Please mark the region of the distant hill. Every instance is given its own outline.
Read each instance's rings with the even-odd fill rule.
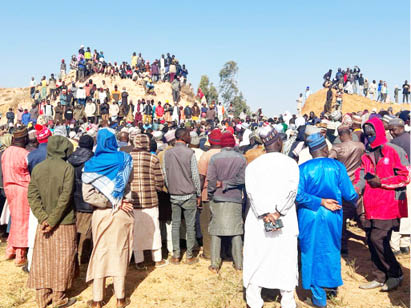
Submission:
[[[403,110],[410,109],[410,104],[379,103],[362,96],[354,94],[350,95],[344,93],[343,98],[342,112],[345,113],[361,111],[367,108],[370,112],[374,107],[378,111],[392,107],[394,112],[397,112]],[[327,89],[324,88],[316,92],[309,96],[304,105],[302,111],[303,114],[307,114],[312,111],[318,116],[323,110],[326,99],[326,95]],[[335,95],[334,100],[333,105],[335,102]]]

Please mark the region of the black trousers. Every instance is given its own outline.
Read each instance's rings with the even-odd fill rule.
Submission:
[[[353,219],[357,220],[357,214],[355,205],[351,204],[352,203],[347,203],[343,201],[343,225],[342,234],[341,249],[343,250],[347,250],[348,248],[349,231],[347,229],[346,219]]]
[[[390,243],[391,235],[393,230],[398,229],[399,225],[399,219],[395,219],[391,220],[371,220],[369,225],[366,228],[367,241],[371,255],[372,267],[372,271],[374,275],[374,279],[383,284],[389,277],[398,278],[402,276],[402,271],[400,265],[396,259],[391,248]]]

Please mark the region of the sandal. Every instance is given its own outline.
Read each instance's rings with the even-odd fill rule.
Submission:
[[[71,306],[77,301],[76,298],[72,297],[73,298],[68,298],[66,303],[62,304],[58,304],[53,307],[55,308],[63,308]]]
[[[208,267],[208,269],[209,271],[215,274],[218,274],[219,270],[219,269],[211,265]]]
[[[88,302],[87,300],[87,307],[92,308],[100,308],[104,306],[102,305],[106,304],[102,301],[96,302],[92,301],[94,300],[89,300]]]
[[[156,268],[161,268],[166,266],[170,263],[169,262],[168,260],[163,260],[159,262],[158,261],[158,265],[156,261],[155,269]]]
[[[117,299],[117,306],[115,307],[120,308],[124,308],[129,305],[130,305],[131,301],[130,298],[127,298],[123,299]],[[123,303],[119,302],[121,301],[125,301]]]

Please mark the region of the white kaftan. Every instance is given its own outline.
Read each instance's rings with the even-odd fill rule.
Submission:
[[[297,191],[299,178],[299,169],[297,163],[289,157],[280,153],[267,153],[257,158],[247,166],[245,173],[245,186],[251,205],[246,218],[245,225],[244,250],[243,281],[245,287],[252,285],[273,289],[288,290],[293,290],[298,283],[298,252],[297,247],[298,225],[296,211],[294,202]],[[281,219],[284,225],[281,230],[270,232],[265,231],[263,219],[258,217],[264,214],[277,212],[276,210],[282,214]]]

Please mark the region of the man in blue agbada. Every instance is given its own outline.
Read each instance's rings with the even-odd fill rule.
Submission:
[[[302,285],[304,289],[310,289],[312,293],[312,303],[317,307],[326,307],[327,291],[331,291],[336,294],[337,287],[342,285],[340,252],[343,220],[342,199],[354,204],[358,197],[347,173],[345,166],[338,161],[328,158],[328,148],[324,138],[319,132],[307,138],[309,149],[313,158],[300,166],[300,181],[296,199],[299,229],[299,241],[301,253],[301,263]]]

